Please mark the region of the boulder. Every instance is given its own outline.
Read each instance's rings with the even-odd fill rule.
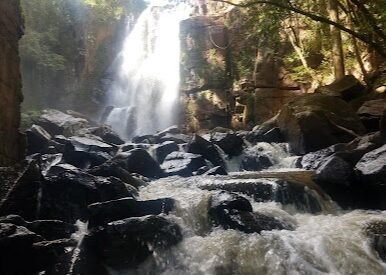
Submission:
[[[47,109],[49,110],[44,110],[42,115],[38,118],[37,124],[44,128],[46,131],[52,135],[63,135],[67,137],[75,135],[79,129],[87,127],[88,123],[86,119],[82,118],[78,118],[68,114],[66,114],[60,111],[52,109]]]
[[[335,97],[318,94],[311,94],[298,97],[284,106],[281,111],[277,119],[278,125],[285,138],[289,143],[292,152],[296,154],[304,154],[324,148],[337,143],[348,142],[365,132],[365,129],[358,117],[348,104],[341,99]]]
[[[380,120],[386,107],[386,99],[377,99],[375,100],[371,100],[367,101],[361,106],[357,112],[358,115],[368,132],[374,132],[379,130],[380,128]]]
[[[174,134],[168,133],[160,137],[159,138],[159,142],[172,141],[178,144],[184,144],[189,142],[191,138],[190,137],[190,136],[183,134]]]
[[[101,265],[101,269],[108,265],[111,268],[120,270],[130,268],[134,268],[147,259],[156,249],[165,249],[175,245],[182,240],[182,235],[179,226],[162,217],[161,216],[150,216],[129,218],[112,222],[96,229],[86,236],[83,242],[83,248],[86,253],[86,263],[90,258],[95,260],[95,262]],[[81,274],[92,274],[87,272]]]
[[[66,162],[80,168],[87,168],[100,165],[113,157],[111,156],[116,152],[116,148],[106,143],[100,141],[96,139],[92,139],[88,137],[79,137],[75,136],[68,139],[68,141],[65,146],[63,157]]]
[[[50,134],[41,127],[37,125],[33,124],[30,128],[26,130],[27,142],[27,154],[29,155],[35,153],[42,153],[47,151],[50,143],[51,138],[52,138]]]
[[[252,130],[245,135],[245,139],[250,142],[252,143],[263,142],[273,142],[277,143],[284,142],[284,138],[277,124],[277,121],[278,115],[277,115],[260,125],[255,126]]]
[[[195,154],[198,154],[202,156],[206,159],[210,161],[213,165],[217,166],[221,166],[224,168],[226,167],[224,162],[219,152],[213,143],[210,142],[200,136],[195,134],[190,142],[188,143],[187,148],[187,152]]]
[[[243,139],[235,134],[231,133],[225,133],[215,132],[210,135],[210,141],[215,144],[219,146],[225,153],[232,157],[233,156],[237,156],[241,154],[243,149],[244,142]]]
[[[167,128],[162,131],[158,132],[157,135],[158,137],[162,137],[168,135],[168,134],[175,135],[182,134],[181,130],[179,129],[177,125],[172,125],[174,126],[171,126]]]
[[[376,252],[383,261],[386,262],[386,222],[383,220],[375,220],[370,223],[366,226],[365,231],[367,234],[370,240],[370,244],[371,246]]]
[[[368,185],[386,185],[386,144],[378,148],[365,154],[359,161],[356,165],[355,168],[358,174],[361,184]]]
[[[202,167],[206,166],[206,161],[201,155],[189,153],[179,152],[173,152],[167,156],[166,156],[165,160],[160,167],[164,170],[165,175],[170,176],[176,175],[186,177],[192,176],[194,172],[199,170]]]
[[[88,207],[90,215],[89,224],[90,228],[106,224],[112,221],[114,221],[132,217],[139,217],[149,215],[157,215],[163,213],[167,214],[175,209],[175,200],[168,198],[158,199],[154,200],[140,201],[130,198],[121,198],[123,199],[114,200],[98,203],[90,204]]]
[[[360,83],[360,81],[356,79],[353,75],[347,75],[340,79],[339,79],[328,85],[317,88],[315,92],[320,93],[327,95],[341,98],[346,101],[350,101],[363,95],[367,92],[365,86]]]
[[[153,178],[158,178],[162,176],[163,172],[161,168],[158,163],[154,160],[146,150],[142,149],[134,149],[127,152],[123,152],[119,154],[114,157],[113,161],[117,162],[123,168],[132,173],[137,173],[146,177]]]
[[[156,156],[159,163],[162,163],[164,160],[166,156],[175,151],[179,151],[179,148],[178,144],[172,141],[165,141],[160,144],[153,147],[153,151],[154,151]]]
[[[284,230],[282,229],[293,230],[292,226],[267,215],[252,212],[252,207],[248,200],[236,194],[223,191],[219,193],[211,196],[209,200],[209,205],[208,216],[214,225],[220,226],[226,229],[235,229],[247,233],[259,233],[264,230]]]
[[[124,144],[124,141],[120,138],[118,134],[114,132],[111,128],[105,125],[102,126],[90,128],[87,130],[91,133],[90,134],[100,137],[104,142],[111,144],[119,145]]]

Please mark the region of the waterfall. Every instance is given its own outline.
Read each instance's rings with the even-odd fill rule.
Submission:
[[[188,6],[183,3],[172,4],[168,2],[163,5],[159,1],[156,6],[153,1],[142,13],[133,27],[128,24],[122,50],[116,60],[117,72],[109,91],[109,105],[114,107],[106,119],[106,124],[108,124],[124,138],[153,133],[168,127],[176,123],[178,118],[180,41],[179,40],[179,22],[188,16]]]

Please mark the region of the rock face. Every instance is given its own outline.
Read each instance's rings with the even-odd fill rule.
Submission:
[[[20,4],[18,0],[12,1],[1,1],[0,6],[0,94],[0,166],[13,164],[22,158],[24,154],[24,148],[21,135],[18,130],[20,121],[20,104],[23,98],[21,91],[21,77],[19,69],[20,60],[18,50],[18,41],[23,33],[23,24],[20,9]]]
[[[358,117],[348,104],[341,99],[335,97],[318,94],[312,94],[299,97],[284,106],[278,117],[277,122],[281,131],[290,144],[291,151],[296,154],[303,154],[321,149],[337,143],[346,142],[350,141],[359,135],[364,133],[365,129]]]

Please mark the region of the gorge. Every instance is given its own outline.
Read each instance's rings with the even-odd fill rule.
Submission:
[[[92,65],[74,78],[70,75],[63,77],[74,81],[68,87],[80,89],[70,96],[80,101],[75,104],[53,105],[23,113],[28,119],[23,135],[18,133],[20,92],[20,76],[15,68],[19,64],[16,44],[23,30],[18,1],[11,1],[15,6],[0,3],[0,14],[6,11],[15,21],[0,20],[0,34],[8,39],[0,40],[0,58],[8,57],[14,61],[1,63],[0,93],[7,109],[0,114],[0,274],[126,275],[159,274],[247,275],[270,274],[384,274],[386,269],[386,96],[382,89],[384,72],[381,65],[374,73],[373,86],[369,85],[369,75],[362,77],[352,68],[342,77],[316,84],[318,77],[329,78],[322,73],[312,76],[306,84],[286,66],[289,41],[276,40],[269,45],[263,32],[258,32],[260,41],[253,40],[255,34],[246,24],[251,18],[241,9],[216,1],[146,1],[143,6],[134,1],[124,1],[111,9],[112,2],[84,1],[71,2],[85,18],[111,12],[117,26],[110,40],[121,38],[121,43],[95,39],[87,42],[95,47],[95,63],[105,42],[111,46],[111,54],[105,52],[100,80],[93,82]],[[32,92],[31,78],[24,64],[22,68],[26,94]],[[89,103],[81,103],[81,88],[91,84]],[[276,36],[274,25],[279,23],[270,21],[264,27],[272,38]],[[25,35],[43,38],[27,27],[31,20],[27,15]],[[33,65],[30,59],[26,60],[25,43],[22,39],[22,62]],[[108,23],[113,30],[113,23],[102,20],[95,24],[97,30]],[[85,59],[93,59],[92,51],[87,43]],[[280,18],[280,27],[289,24],[289,20]],[[306,64],[305,75],[315,69]],[[305,63],[318,59],[310,54]],[[246,29],[249,33],[247,37],[239,38]],[[374,63],[384,64],[379,55]],[[24,108],[31,104],[28,94]],[[74,65],[67,59],[68,71]],[[85,79],[91,81],[85,86],[80,86]],[[257,46],[257,53],[249,48]]]

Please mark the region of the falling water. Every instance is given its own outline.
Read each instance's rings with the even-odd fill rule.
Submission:
[[[179,22],[188,16],[188,6],[184,4],[166,4],[162,5],[157,1],[157,5],[152,4],[141,14],[133,28],[128,25],[126,38],[121,51],[117,59],[118,69],[116,77],[111,86],[109,93],[109,104],[115,107],[106,119],[106,123],[110,125],[124,138],[129,138],[135,135],[149,134],[168,127],[176,123],[178,110],[179,62],[180,55]]]

